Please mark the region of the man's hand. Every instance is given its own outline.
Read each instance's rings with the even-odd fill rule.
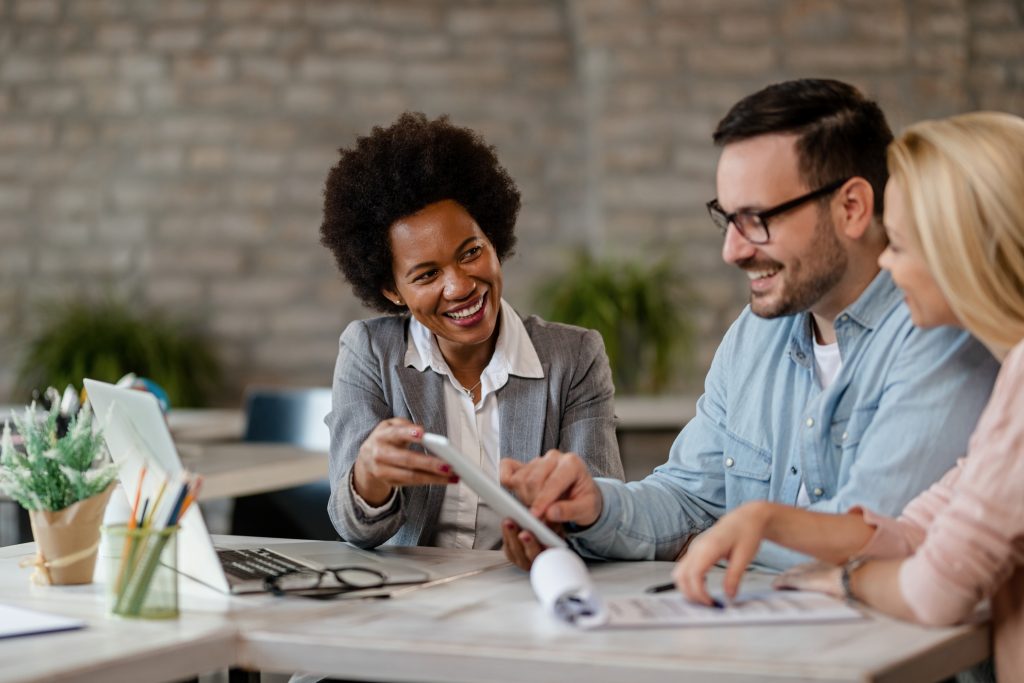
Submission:
[[[502,485],[509,489],[539,518],[561,534],[563,522],[572,522],[580,526],[589,526],[597,520],[603,507],[600,492],[579,456],[573,453],[563,453],[552,449],[547,454],[528,463],[505,459],[500,462],[500,476]],[[539,553],[545,549],[529,531],[523,530],[512,520],[506,519],[502,523],[503,548],[507,558],[521,569],[528,570]]]
[[[603,503],[600,491],[580,457],[574,453],[564,453],[551,449],[543,456],[527,463],[503,458],[500,464],[500,476],[502,485],[509,489],[540,519],[549,523],[562,523],[571,522],[584,528],[595,523],[600,515]]]

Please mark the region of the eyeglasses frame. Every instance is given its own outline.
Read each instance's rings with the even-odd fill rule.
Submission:
[[[388,576],[384,571],[371,567],[351,565],[337,567],[328,567],[321,570],[307,569],[296,569],[265,577],[263,582],[265,590],[278,597],[295,596],[314,599],[328,599],[348,593],[365,590],[370,591],[389,588],[423,584],[431,579],[425,571],[423,578],[410,581],[388,581]],[[286,577],[300,574],[314,574],[318,576],[317,585],[311,588],[295,589],[290,590],[280,587],[279,582]],[[356,585],[345,580],[339,573],[346,571],[360,571],[377,577],[380,581],[364,585]],[[339,585],[323,587],[319,584],[330,574],[333,574]]]
[[[724,238],[728,230],[729,225],[734,225],[742,237],[752,244],[760,245],[768,243],[771,239],[768,220],[796,208],[808,202],[836,191],[849,181],[853,176],[834,181],[800,196],[764,210],[756,211],[742,209],[728,214],[719,203],[717,197],[705,204],[713,223],[719,228]],[[746,234],[737,219],[741,215],[748,215],[757,218],[763,227],[765,234],[765,240],[754,240]],[[724,223],[719,221],[724,218]]]

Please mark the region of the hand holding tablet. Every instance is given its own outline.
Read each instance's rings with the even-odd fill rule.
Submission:
[[[528,509],[496,482],[488,478],[481,469],[453,447],[446,437],[428,432],[423,438],[423,444],[429,452],[439,457],[450,465],[462,480],[501,516],[513,519],[521,528],[530,531],[540,543],[548,547],[567,548],[566,542],[548,526],[530,513]]]

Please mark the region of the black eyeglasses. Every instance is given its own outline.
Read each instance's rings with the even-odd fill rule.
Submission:
[[[732,213],[725,212],[716,198],[706,204],[709,215],[724,237],[730,224],[734,225],[740,234],[751,244],[766,244],[770,239],[768,220],[810,201],[836,191],[851,178],[847,177],[836,181],[776,206],[762,211],[742,210]]]
[[[264,589],[277,596],[296,596],[317,599],[328,599],[342,594],[360,591],[423,584],[431,578],[425,573],[415,579],[391,580],[385,572],[371,567],[351,566],[333,568],[326,568],[320,571],[309,569],[296,569],[264,578]]]

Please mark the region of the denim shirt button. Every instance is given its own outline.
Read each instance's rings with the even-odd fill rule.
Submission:
[[[810,428],[814,426],[814,420],[811,416],[806,419],[806,426]]]
[[[735,460],[731,457],[727,457],[725,460],[725,466],[730,468],[734,466]]]
[[[822,496],[824,492],[822,488],[818,487],[817,487],[813,490],[813,494],[817,497],[821,497]]]
[[[791,474],[796,475],[798,471],[796,467],[795,466],[791,466],[790,470]]]
[[[846,441],[847,440],[849,435],[848,432],[844,431],[841,436],[841,440],[844,441]]]

